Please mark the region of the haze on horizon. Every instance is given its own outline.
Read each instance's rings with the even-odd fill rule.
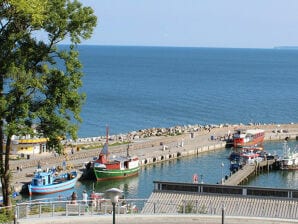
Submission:
[[[230,0],[226,1],[218,0],[210,0],[206,1],[196,0],[160,0],[81,0],[84,6],[91,6],[98,17],[98,24],[91,39],[82,43],[83,44],[101,45],[134,46],[167,46],[190,47],[213,47],[236,48],[272,48],[278,46],[298,46],[298,0],[265,0],[261,1],[257,0],[244,1],[240,0]]]

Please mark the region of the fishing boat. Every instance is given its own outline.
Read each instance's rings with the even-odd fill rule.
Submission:
[[[297,146],[293,149],[290,148],[286,140],[283,145],[283,155],[280,161],[279,162],[279,166],[281,170],[298,170],[298,153],[296,150]]]
[[[53,170],[49,169],[51,170],[44,171],[38,170],[40,171],[35,172],[31,182],[28,186],[29,195],[38,194],[49,194],[67,190],[73,188],[78,180],[79,176],[77,171],[64,172],[60,174],[58,174]]]
[[[259,144],[263,143],[265,135],[265,131],[261,129],[236,129],[233,135],[233,144],[235,148],[251,146],[255,146]]]
[[[106,141],[99,155],[98,159],[93,162],[93,170],[97,181],[105,180],[118,179],[126,178],[132,176],[138,175],[139,169],[140,169],[139,160],[137,157],[133,157],[129,155],[129,146],[128,144],[127,151],[127,155],[125,156],[121,156],[117,157],[115,156],[114,155],[112,159],[109,159],[108,144],[108,127],[107,130],[107,134]]]

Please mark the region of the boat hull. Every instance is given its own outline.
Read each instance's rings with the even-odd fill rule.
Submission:
[[[132,169],[114,170],[110,170],[96,167],[94,168],[93,168],[95,176],[98,182],[99,181],[106,180],[121,179],[129,177],[138,175],[140,167],[130,168]]]
[[[280,162],[279,166],[281,170],[298,170],[298,161],[293,160],[295,161],[293,161],[284,160],[280,161]]]
[[[79,175],[76,176],[76,177],[70,180],[60,183],[48,185],[42,186],[35,186],[31,184],[28,185],[29,196],[30,195],[39,195],[50,194],[63,191],[70,189],[74,187],[79,178]]]
[[[292,165],[288,166],[280,166],[280,169],[283,170],[298,170],[298,165]]]
[[[264,140],[264,136],[262,136],[262,137],[254,139],[254,140],[247,142],[235,141],[234,142],[234,147],[237,148],[249,147],[261,144],[261,142],[262,144]]]

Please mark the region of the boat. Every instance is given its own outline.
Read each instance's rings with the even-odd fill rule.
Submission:
[[[293,149],[290,148],[286,140],[283,145],[283,155],[280,161],[279,162],[279,166],[281,170],[298,170],[298,152],[296,151],[297,147],[297,146]]]
[[[234,148],[231,152],[229,156],[229,159],[232,160],[239,160],[241,158],[241,154],[248,152],[253,152],[258,153],[261,157],[261,155],[263,156],[267,154],[266,151],[262,150],[264,149],[263,147],[251,146],[250,147],[246,146],[247,147],[238,148]]]
[[[245,165],[243,159],[241,158],[237,159],[235,159],[230,161],[230,171],[235,172],[239,170],[239,169],[243,169],[241,168]]]
[[[126,156],[117,156],[119,157],[113,156],[113,158],[109,160],[108,143],[108,127],[107,129],[107,136],[106,141],[101,151],[97,160],[93,161],[93,170],[97,181],[117,179],[127,178],[128,177],[138,175],[138,174],[140,167],[139,161],[138,157],[132,156],[129,155],[129,144],[127,148],[127,152]]]
[[[241,152],[237,151],[232,151],[229,156],[230,161],[237,160],[239,160],[241,157]]]
[[[240,154],[240,155],[243,160],[244,164],[248,164],[249,165],[261,162],[262,160],[263,162],[263,159],[258,152],[256,152],[252,150],[250,151],[246,151]]]
[[[261,129],[236,129],[233,135],[233,144],[235,148],[239,148],[251,146],[255,146],[259,144],[263,143],[265,135],[265,131]]]
[[[28,184],[28,189],[29,195],[38,194],[50,194],[63,191],[70,189],[74,187],[79,178],[78,172],[76,171],[63,172],[59,174],[54,170],[50,169],[46,171],[42,171],[41,169],[34,173],[34,175],[30,184]]]

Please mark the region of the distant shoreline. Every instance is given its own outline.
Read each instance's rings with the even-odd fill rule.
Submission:
[[[277,46],[273,48],[276,49],[285,49],[294,50],[298,50],[298,46]]]

